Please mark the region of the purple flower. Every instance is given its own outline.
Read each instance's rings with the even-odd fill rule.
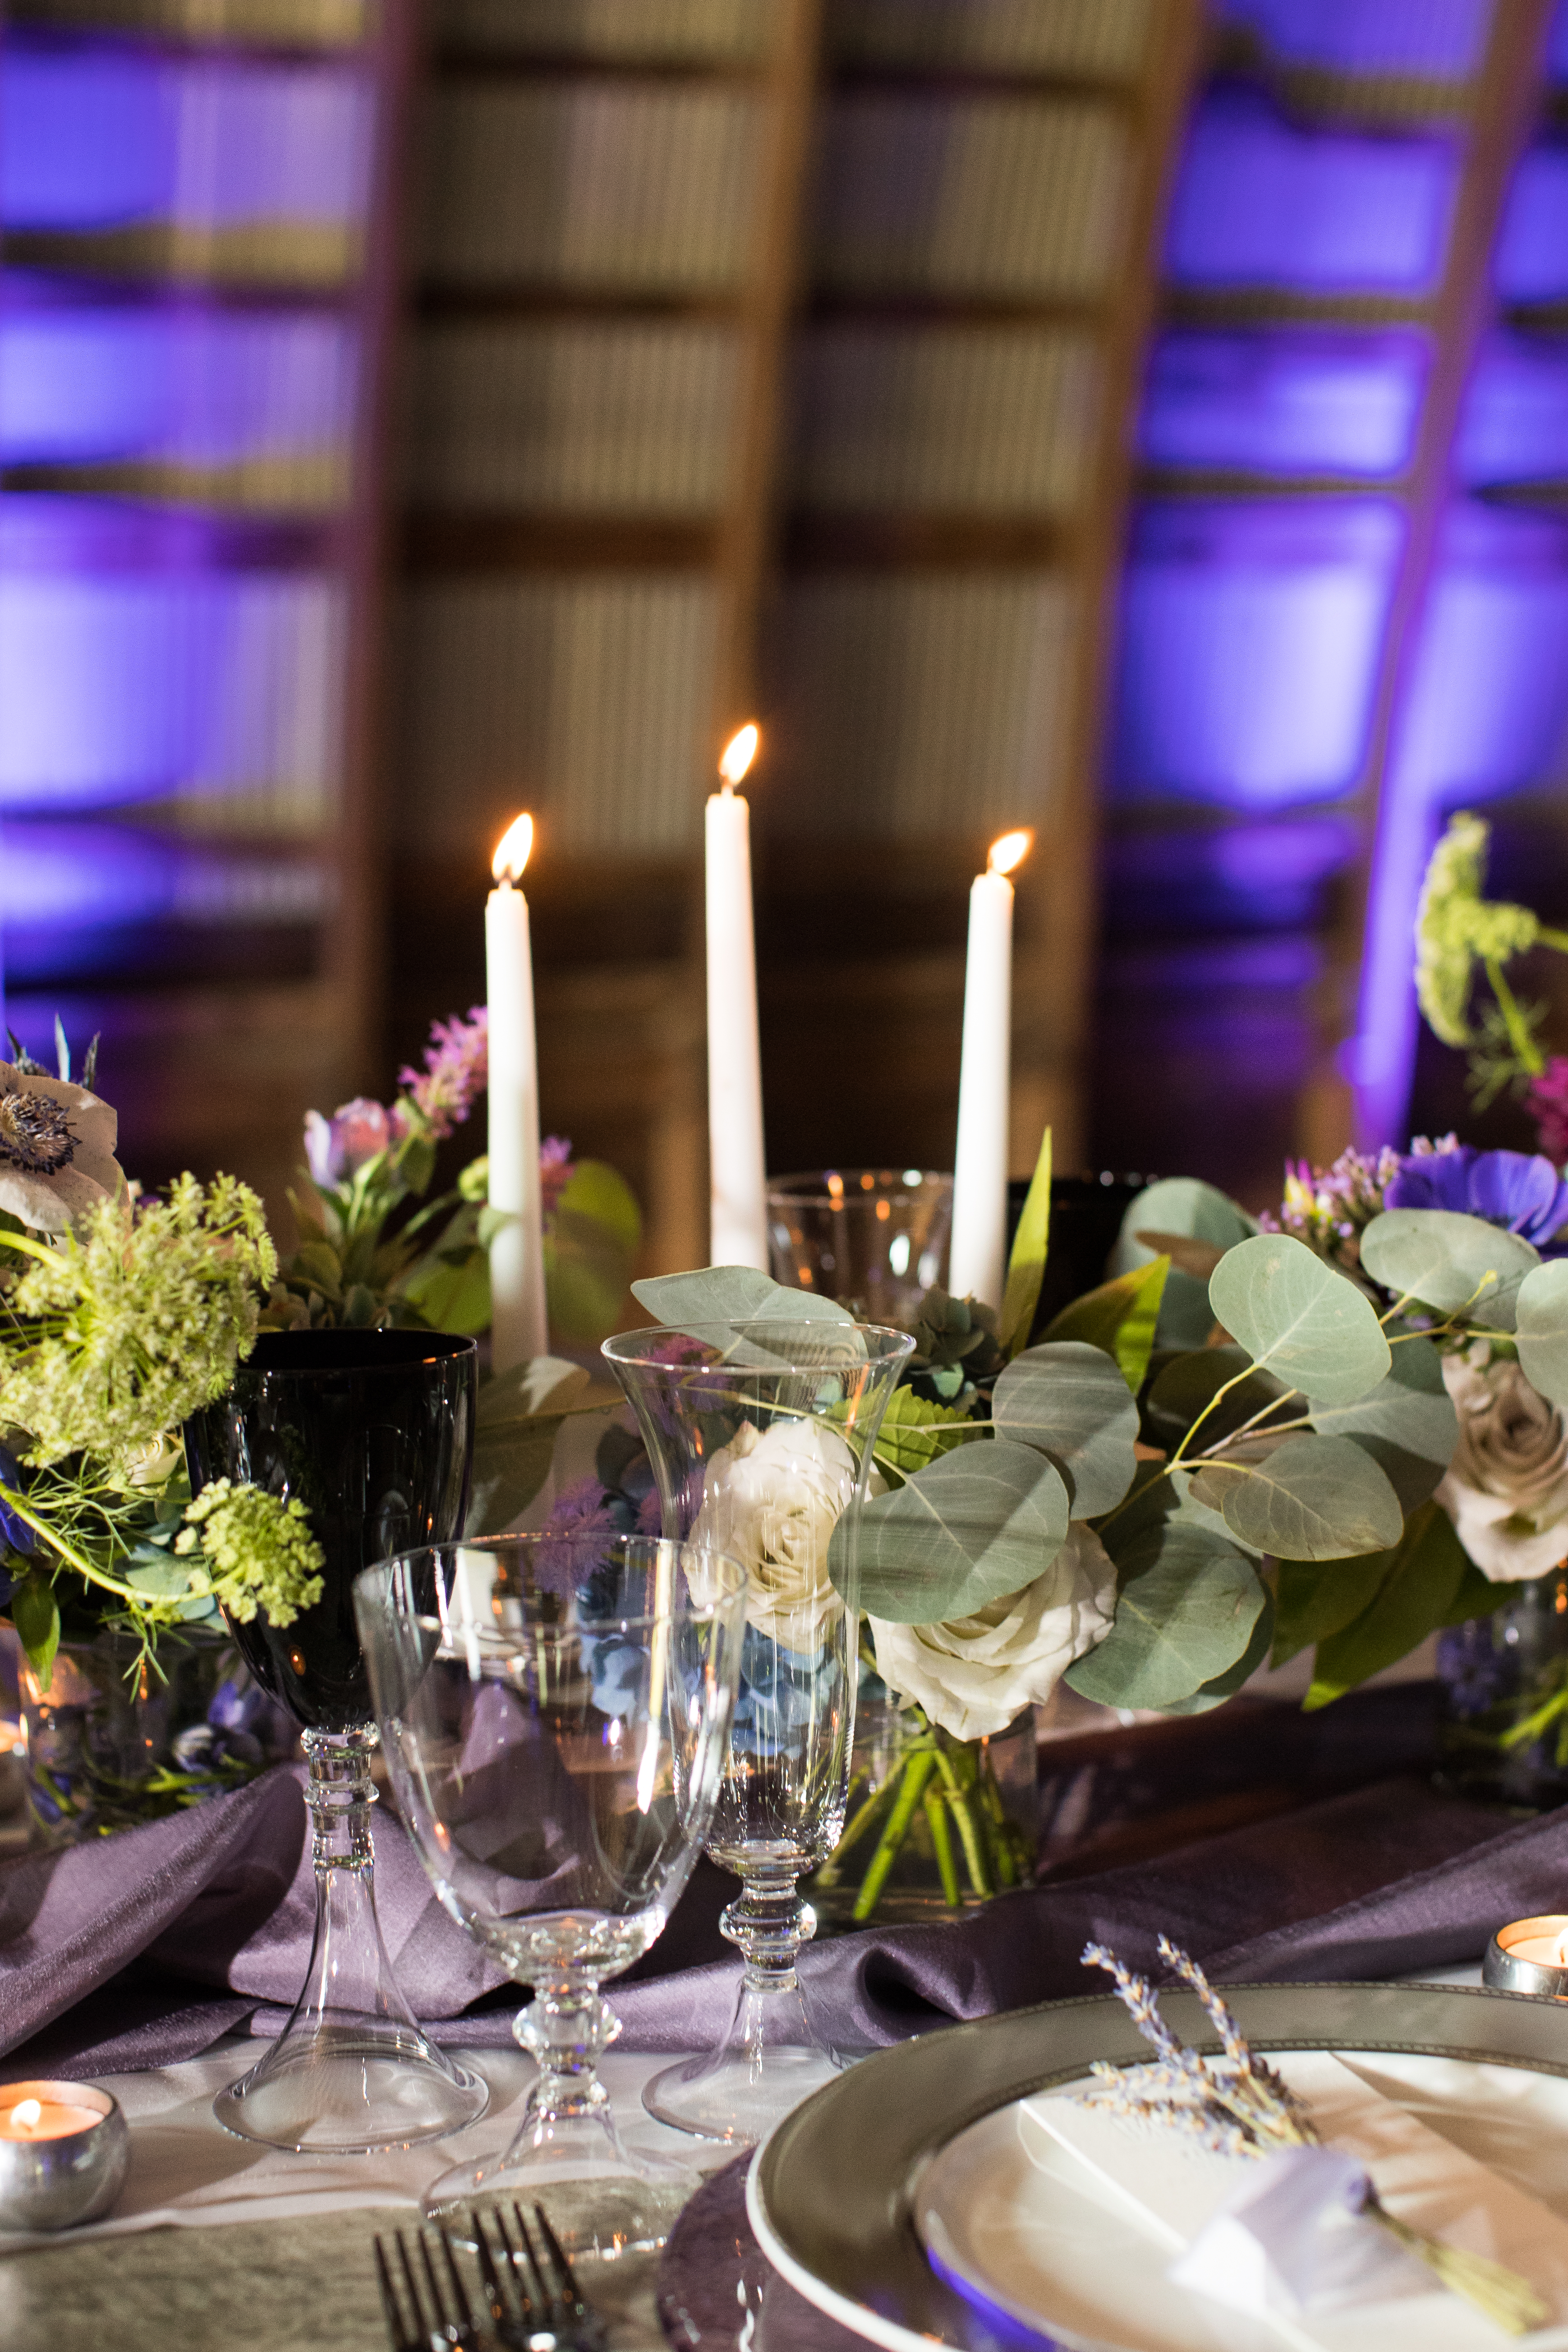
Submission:
[[[572,1175],[572,1146],[569,1140],[556,1137],[546,1137],[542,1143],[540,1160],[542,1201],[542,1212],[546,1223],[552,1217],[561,1195]]]
[[[1468,1213],[1515,1233],[1543,1250],[1568,1223],[1568,1185],[1547,1157],[1504,1150],[1479,1153],[1468,1146],[1406,1157],[1384,1193],[1385,1209],[1436,1209]]]
[[[367,1098],[358,1097],[338,1108],[330,1121],[313,1109],[305,1115],[305,1147],[310,1176],[318,1186],[331,1186],[353,1176],[363,1165],[387,1149],[395,1139],[393,1118],[384,1107]]]
[[[434,1023],[422,1072],[406,1066],[399,1074],[399,1081],[434,1138],[443,1139],[467,1120],[474,1101],[488,1084],[488,1007],[475,1006],[466,1018]]]
[[[1542,1151],[1559,1166],[1568,1158],[1568,1056],[1552,1055],[1542,1073],[1533,1080],[1527,1096],[1527,1107],[1538,1126],[1538,1141]]]

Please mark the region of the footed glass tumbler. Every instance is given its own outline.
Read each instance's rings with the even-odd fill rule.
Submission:
[[[725,1765],[745,1629],[745,1577],[731,1560],[657,1538],[561,1533],[499,1538],[414,1552],[362,1575],[355,1595],[384,1747],[402,1816],[444,1907],[507,1972],[534,1990],[512,2029],[541,2071],[510,2147],[441,2176],[426,2195],[426,2210],[465,2232],[471,2206],[537,2196],[542,2186],[565,2178],[595,2183],[597,2225],[630,2243],[657,2242],[692,2180],[684,2168],[636,2158],[622,2143],[596,2063],[619,2029],[599,1989],[643,1954],[661,1931],[710,1832]]]
[[[837,1301],[868,1324],[909,1322],[924,1292],[946,1278],[953,1177],[946,1172],[848,1168],[771,1178],[766,1193],[771,1271],[776,1282]]]
[[[229,1628],[258,1682],[301,1724],[310,1777],[305,1799],[314,1822],[315,1931],[305,1982],[284,2032],[257,2065],[216,2098],[214,2112],[230,2130],[269,2145],[304,2151],[356,2152],[428,2140],[478,2119],[489,2100],[485,2083],[449,2061],[421,2031],[395,1979],[375,1912],[370,1808],[376,1797],[368,1764],[378,1739],[353,1600],[353,1579],[368,1565],[406,1547],[458,1535],[468,1509],[478,1356],[473,1339],[410,1331],[308,1330],[262,1333],[228,1392],[185,1424],[185,1448],[194,1492],[222,1476],[302,1500],[325,1556],[322,1599],[284,1628],[272,1625],[265,1613]]]
[[[795,1965],[816,1921],[796,1882],[830,1854],[844,1827],[858,1677],[858,1516],[867,1491],[877,1431],[913,1340],[899,1330],[813,1318],[646,1330],[606,1340],[603,1349],[633,1405],[658,1480],[665,1533],[737,1559],[748,1575],[747,1623],[733,1731],[708,1852],[742,1883],[721,1924],[746,1962],[727,2030],[715,2051],[663,2071],[644,2091],[645,2105],[662,2122],[738,2145],[752,2143],[835,2070],[835,2057],[812,2023]]]

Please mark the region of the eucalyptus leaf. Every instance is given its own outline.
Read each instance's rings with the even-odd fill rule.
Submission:
[[[1119,1708],[1163,1708],[1190,1698],[1248,1654],[1266,1595],[1252,1562],[1240,1551],[1176,1517],[1143,1528],[1127,1542],[1102,1537],[1117,1565],[1120,1588],[1114,1625],[1103,1642],[1067,1668],[1065,1679],[1079,1695]]]
[[[1215,1317],[1260,1367],[1266,1366],[1289,1384],[1334,1404],[1360,1398],[1389,1371],[1389,1344],[1371,1302],[1357,1286],[1303,1244],[1286,1234],[1258,1234],[1230,1249],[1211,1278],[1208,1296]]]
[[[1163,1179],[1145,1188],[1130,1204],[1108,1268],[1112,1275],[1127,1274],[1161,1254],[1136,1239],[1144,1231],[1211,1242],[1226,1250],[1258,1231],[1257,1220],[1216,1189],[1196,1179]],[[1202,1347],[1214,1322],[1205,1282],[1173,1267],[1166,1284],[1159,1320],[1158,1345],[1175,1347]]]
[[[1348,1439],[1304,1435],[1289,1438],[1250,1465],[1228,1461],[1206,1465],[1191,1484],[1195,1499],[1221,1511],[1227,1527],[1256,1550],[1291,1559],[1328,1559],[1375,1552],[1397,1542],[1405,1517],[1391,1483],[1370,1455]]]
[[[1397,1209],[1384,1212],[1366,1225],[1360,1241],[1361,1265],[1375,1282],[1400,1297],[1409,1297],[1447,1314],[1468,1307],[1473,1320],[1511,1331],[1521,1284],[1540,1262],[1538,1252],[1525,1240],[1478,1217],[1449,1211]]]
[[[1074,1518],[1093,1518],[1113,1507],[1129,1491],[1137,1464],[1133,1449],[1140,1427],[1136,1403],[1114,1361],[1097,1347],[1080,1342],[1057,1342],[1035,1346],[1016,1358],[998,1377],[993,1394],[993,1421],[1000,1434],[1034,1446],[1054,1462],[1067,1482]]]
[[[558,1412],[575,1400],[589,1384],[589,1371],[568,1360],[544,1355],[521,1362],[482,1381],[478,1393],[477,1423],[481,1430],[530,1420],[545,1413]]]
[[[741,1266],[721,1266],[643,1279],[631,1285],[633,1296],[664,1325],[694,1335],[726,1323],[738,1327],[736,1338],[727,1351],[728,1359],[758,1366],[785,1360],[767,1345],[760,1328],[771,1323],[792,1324],[829,1323],[852,1329],[856,1319],[846,1307],[816,1293],[780,1286],[758,1269]],[[853,1352],[864,1356],[862,1341]]]
[[[1365,1608],[1352,1622],[1319,1643],[1312,1683],[1303,1705],[1307,1710],[1319,1709],[1410,1653],[1434,1631],[1483,1610],[1489,1598],[1494,1607],[1506,1594],[1507,1588],[1487,1587],[1462,1548],[1446,1514],[1436,1502],[1427,1502],[1412,1514],[1398,1543],[1368,1565],[1377,1578]]]
[[[1028,1341],[1044,1278],[1047,1256],[1051,1200],[1052,1130],[1047,1125],[1018,1223],[1010,1255],[997,1337],[1003,1354],[1011,1360]]]
[[[1207,1712],[1235,1695],[1251,1676],[1268,1662],[1274,1634],[1275,1609],[1272,1598],[1265,1587],[1264,1600],[1247,1650],[1223,1673],[1203,1685],[1190,1698],[1171,1703],[1163,1711],[1173,1716],[1190,1716]]]
[[[1198,1453],[1218,1443],[1286,1397],[1285,1385],[1267,1371],[1253,1370],[1249,1357],[1237,1346],[1181,1351],[1163,1362],[1150,1385],[1144,1416],[1150,1441],[1172,1450],[1205,1413],[1194,1445]]]
[[[589,1384],[587,1370],[566,1360],[545,1356],[527,1360],[486,1381],[479,1390],[470,1506],[464,1531],[468,1536],[499,1534],[513,1524],[536,1498],[551,1471],[556,1438],[566,1410]]]
[[[1326,1404],[1309,1399],[1314,1426],[1321,1434],[1348,1438],[1377,1461],[1406,1512],[1428,1497],[1447,1468],[1459,1436],[1458,1417],[1444,1381],[1440,1351],[1427,1338],[1415,1335],[1400,1338],[1393,1347],[1391,1370],[1378,1385],[1352,1404]]]
[[[1518,1293],[1517,1344],[1520,1365],[1526,1377],[1542,1395],[1559,1407],[1568,1402],[1568,1260],[1557,1259],[1542,1264],[1525,1276]]]
[[[1374,1598],[1386,1570],[1386,1552],[1327,1562],[1278,1561],[1274,1571],[1276,1609],[1271,1663],[1277,1669],[1304,1649],[1327,1640],[1362,1614]]]
[[[420,1259],[403,1280],[401,1292],[431,1328],[474,1337],[489,1328],[492,1313],[489,1251],[478,1244],[463,1248],[441,1248]]]
[[[869,1615],[894,1622],[919,1624],[960,1618],[1036,1580],[1051,1563],[1066,1537],[1070,1511],[1066,1486],[1054,1465],[1033,1447],[999,1438],[963,1446],[934,1462],[894,1492],[869,1500],[861,1512],[858,1529],[859,1604]],[[850,1555],[846,1521],[840,1518],[829,1549],[829,1570],[837,1585],[848,1579]]]
[[[1114,1359],[1131,1391],[1137,1396],[1147,1374],[1171,1263],[1163,1255],[1085,1293],[1058,1313],[1044,1333],[1044,1343],[1075,1340],[1099,1347]]]

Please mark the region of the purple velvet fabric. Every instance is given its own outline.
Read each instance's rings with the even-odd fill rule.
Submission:
[[[843,2046],[876,2046],[945,2023],[1084,1990],[1079,1953],[1090,1936],[1110,1942],[1132,1964],[1150,1966],[1161,1930],[1186,1944],[1224,1981],[1376,1978],[1478,1959],[1498,1923],[1558,1906],[1568,1874],[1568,1810],[1523,1822],[1450,1797],[1409,1775],[1185,1846],[1158,1860],[1020,1890],[952,1924],[863,1930],[808,1947],[801,1969],[825,2029]],[[282,1767],[230,1797],[109,1841],[0,1865],[0,2053],[28,2069],[82,2074],[193,2056],[247,2020],[254,2032],[278,2031],[305,1972],[313,1916],[313,1892],[300,1771]],[[409,2001],[443,2041],[504,2043],[520,1997],[440,1908],[397,1822],[377,1820],[378,1902],[388,1947]],[[717,1934],[717,1911],[735,1885],[706,1864],[659,1944],[611,1991],[630,2050],[688,2050],[715,2037],[733,2000],[738,1966]]]

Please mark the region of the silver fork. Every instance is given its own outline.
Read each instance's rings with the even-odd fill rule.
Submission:
[[[391,2233],[396,2258],[395,2275],[381,2236],[374,2240],[374,2252],[384,2312],[395,2352],[481,2352],[488,2339],[480,2336],[447,2231],[437,2226],[435,2233],[442,2260],[439,2273],[432,2259],[427,2234],[423,2231],[414,2233],[418,2265],[412,2259],[404,2231]]]
[[[534,2218],[545,2258],[542,2258],[518,2204],[510,2208],[515,2243],[504,2211],[498,2206],[491,2214],[505,2260],[500,2272],[478,2214],[469,2215],[496,2335],[507,2352],[607,2352],[605,2324],[583,2297],[569,2261],[540,2205],[534,2206]],[[502,2287],[502,2273],[510,2289],[510,2299]]]

